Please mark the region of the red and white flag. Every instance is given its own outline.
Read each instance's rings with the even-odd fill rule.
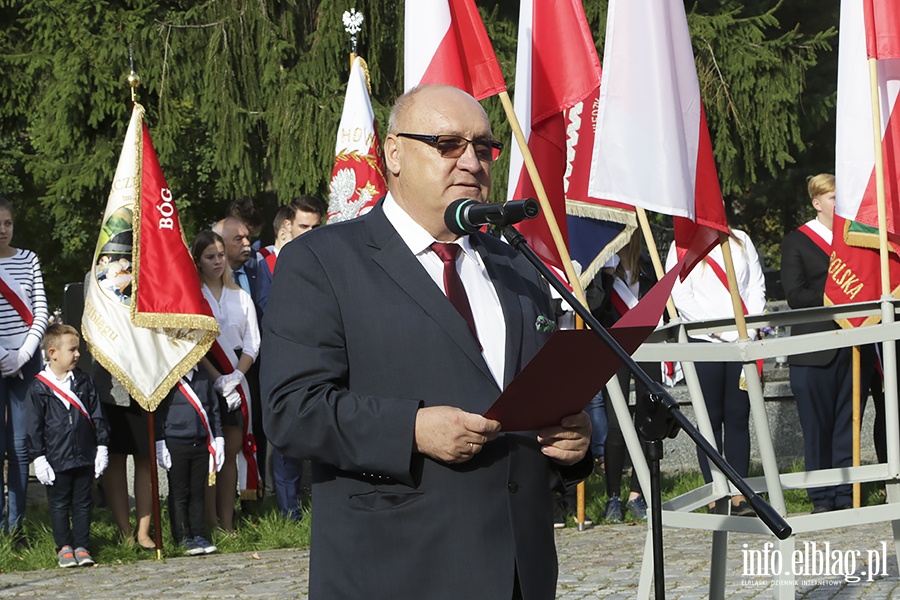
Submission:
[[[451,85],[466,91],[478,100],[506,91],[506,85],[495,54],[474,0],[410,0],[405,3],[404,66],[404,88],[406,92],[417,85],[437,84]]]
[[[900,7],[888,0],[865,0],[861,2],[841,2],[841,12],[838,74],[836,156],[836,199],[831,262],[825,292],[826,304],[842,304],[876,299],[881,297],[880,264],[877,234],[878,223],[873,134],[873,116],[868,64],[870,58],[876,59],[883,158],[887,229],[891,248],[890,271],[892,291],[900,280],[900,269],[897,258],[898,226],[900,222],[900,113],[895,110],[900,90]],[[878,317],[838,321],[843,326],[859,326],[879,321]]]
[[[163,175],[143,119],[144,107],[135,104],[116,171],[97,243],[86,294],[82,331],[93,357],[118,379],[133,398],[148,411],[154,410],[180,378],[202,358],[218,334],[218,326],[200,290],[199,276],[181,230],[177,207]]]
[[[386,194],[386,188],[382,150],[370,97],[368,66],[362,58],[356,57],[353,61],[347,87],[341,121],[338,130],[335,152],[335,160],[329,192],[328,222],[332,223],[352,219],[369,211],[380,198]]]
[[[576,0],[522,0],[520,7],[516,75],[515,111],[563,238],[567,243],[565,182],[568,163],[568,144],[566,111],[584,101],[600,84],[600,64],[581,2]],[[563,272],[562,261],[544,216],[518,224],[517,228],[544,262]],[[537,196],[536,189],[524,165],[523,155],[517,144],[512,144],[509,175],[508,194],[509,199]]]
[[[684,6],[682,0],[610,0],[609,4],[597,126],[589,191],[592,197],[617,201],[675,217],[675,234],[680,256],[687,254],[686,273],[718,242],[718,232],[728,232],[728,227],[700,91]]]

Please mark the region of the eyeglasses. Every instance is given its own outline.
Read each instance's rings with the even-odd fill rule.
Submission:
[[[434,135],[403,133],[398,133],[397,136],[416,140],[427,144],[437,149],[441,156],[445,158],[459,158],[464,154],[469,144],[473,145],[476,156],[480,161],[493,162],[499,157],[504,145],[497,141],[485,139],[471,140],[455,135]]]

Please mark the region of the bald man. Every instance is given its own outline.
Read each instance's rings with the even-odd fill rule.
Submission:
[[[553,316],[547,287],[528,262],[507,245],[482,233],[460,238],[445,228],[443,217],[447,205],[460,198],[488,199],[491,166],[502,146],[494,140],[486,113],[472,97],[453,87],[422,86],[399,98],[393,109],[384,145],[389,192],[367,216],[312,231],[283,249],[263,326],[263,377],[265,422],[272,444],[287,455],[314,461],[310,597],[324,599],[549,599],[555,596],[557,569],[549,478],[556,475],[572,485],[591,472],[590,421],[585,412],[567,417],[559,425],[532,432],[500,432],[500,423],[481,416],[550,335],[535,320]],[[458,302],[460,280],[466,303]]]

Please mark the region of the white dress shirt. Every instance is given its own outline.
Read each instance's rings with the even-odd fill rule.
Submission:
[[[480,256],[473,248],[467,235],[454,242],[461,247],[456,263],[457,269],[464,286],[471,307],[479,341],[483,347],[482,354],[497,384],[502,389],[504,379],[506,343],[506,328],[502,310],[497,293]],[[382,207],[386,217],[440,289],[446,294],[443,283],[443,263],[430,246],[437,241],[407,214],[388,193]]]

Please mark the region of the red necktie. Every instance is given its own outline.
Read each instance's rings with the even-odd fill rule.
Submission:
[[[477,332],[470,304],[464,287],[456,268],[456,259],[461,246],[454,244],[449,244],[434,242],[431,247],[444,264],[443,277],[444,287],[448,298],[460,314],[466,321],[473,336],[478,341]]]

